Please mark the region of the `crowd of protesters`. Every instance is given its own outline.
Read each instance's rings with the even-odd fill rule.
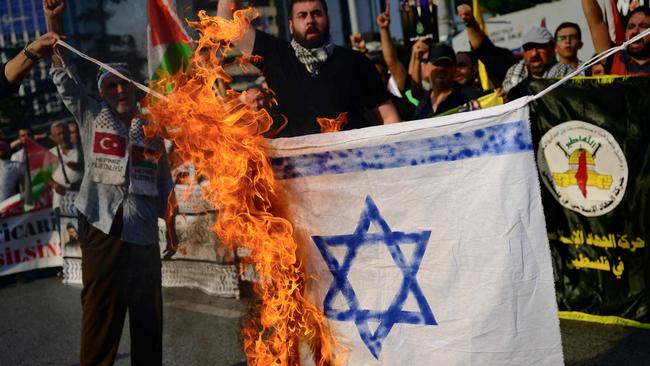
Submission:
[[[400,59],[389,30],[391,19],[389,12],[380,13],[376,20],[380,33],[380,50],[370,50],[358,33],[351,36],[352,49],[335,45],[330,36],[327,3],[323,0],[291,0],[288,23],[292,41],[287,42],[250,27],[234,45],[243,53],[264,56],[257,64],[265,79],[264,83],[247,87],[240,100],[256,110],[266,109],[275,121],[272,137],[291,137],[321,132],[315,118],[346,116],[345,130],[431,117],[480,107],[478,100],[490,94],[507,101],[527,95],[529,84],[540,78],[560,78],[576,71],[584,62],[578,58],[584,30],[568,19],[552,31],[542,27],[531,27],[523,36],[520,54],[497,46],[479,26],[469,5],[459,5],[456,10],[467,31],[471,52],[457,52],[447,44],[416,40],[411,47],[410,58],[404,62]],[[131,319],[132,329],[143,342],[133,348],[133,357],[160,365],[161,345],[160,263],[157,247],[157,218],[169,211],[167,196],[173,184],[166,156],[163,152],[158,160],[140,164],[146,150],[160,150],[162,145],[150,146],[143,138],[143,127],[147,122],[140,113],[134,86],[104,70],[98,71],[97,86],[100,99],[93,98],[74,76],[74,70],[53,53],[53,45],[63,34],[62,23],[64,0],[46,0],[43,4],[50,32],[31,43],[16,57],[0,67],[0,98],[16,92],[21,81],[37,60],[53,57],[51,76],[64,103],[76,122],[52,124],[49,137],[52,152],[60,162],[49,183],[55,193],[54,207],[68,190],[81,190],[75,204],[80,213],[79,235],[84,270],[82,364],[111,363],[114,359],[126,310],[134,311],[141,322]],[[18,139],[12,142],[0,134],[0,201],[17,193],[26,168],[26,146],[32,132],[26,127],[19,130]],[[578,75],[638,75],[650,73],[650,35]],[[596,0],[581,0],[596,51],[600,53],[615,45],[606,19]],[[650,9],[633,1],[625,27],[625,41],[650,28]],[[149,300],[116,292],[125,286],[126,279],[112,276],[131,258],[148,265],[130,269]],[[218,16],[230,18],[235,7],[234,0],[221,0],[218,6]],[[116,309],[103,309],[97,301],[108,297]],[[485,65],[487,80],[479,80],[478,61]],[[131,75],[125,65],[113,65],[124,74]],[[176,243],[174,228],[167,235]],[[105,167],[109,159],[115,166]]]
[[[520,53],[496,46],[479,26],[472,8],[465,3],[456,8],[458,18],[464,23],[468,36],[470,51],[456,52],[447,44],[418,39],[413,42],[407,59],[401,59],[390,32],[391,16],[387,9],[375,18],[379,31],[379,47],[369,48],[359,33],[349,36],[353,52],[334,45],[329,34],[329,19],[326,2],[320,0],[293,1],[289,25],[294,41],[287,43],[252,28],[238,45],[241,51],[265,56],[260,68],[267,81],[247,86],[240,99],[255,110],[266,109],[275,121],[271,137],[294,136],[319,132],[315,117],[335,118],[342,112],[347,112],[347,123],[342,129],[350,129],[385,123],[421,119],[480,107],[476,100],[493,93],[505,102],[528,94],[528,85],[537,78],[561,78],[574,71],[584,63],[577,56],[581,48],[583,32],[589,31],[597,54],[616,45],[615,34],[597,0],[582,0],[584,15],[589,26],[586,30],[568,19],[552,31],[541,27],[532,27],[524,33]],[[55,201],[70,188],[77,188],[83,174],[83,158],[77,123],[70,121],[67,126],[58,123],[51,126],[51,133],[33,135],[30,126],[19,127],[17,139],[11,141],[0,133],[0,198],[5,199],[24,189],[26,169],[25,144],[28,136],[50,149],[62,161],[50,184],[55,192]],[[53,31],[31,42],[22,52],[5,64],[0,65],[0,98],[16,93],[21,81],[39,59],[51,57],[53,44],[61,37]],[[650,36],[629,45],[627,49],[581,72],[577,76],[650,74]],[[650,27],[650,9],[632,0],[621,41],[627,41]],[[221,1],[220,16],[229,17],[233,8],[228,1]],[[478,69],[479,61],[485,66],[487,81],[480,80]],[[309,10],[293,11],[296,4]]]
[[[393,104],[401,121],[416,120],[480,107],[478,99],[493,93],[505,102],[527,95],[529,83],[539,78],[561,78],[577,70],[584,62],[577,57],[582,45],[583,30],[591,33],[596,53],[602,52],[617,44],[611,37],[613,24],[609,24],[597,0],[582,0],[582,7],[590,29],[584,30],[569,18],[552,31],[543,27],[532,27],[524,33],[520,53],[496,46],[474,18],[473,9],[467,4],[459,5],[455,11],[467,30],[470,52],[456,52],[449,45],[442,43],[435,44],[426,39],[416,40],[412,46],[409,60],[401,61],[389,30],[391,19],[389,11],[380,13],[376,20],[379,29],[380,47],[370,49],[359,33],[350,37],[352,48],[367,56],[374,66],[384,87],[383,94],[367,89],[369,85],[376,85],[376,78],[370,83],[365,81],[366,93],[376,99],[347,97],[348,105],[340,104],[336,93],[330,93],[327,108],[319,108],[316,103],[302,103],[301,107],[308,106],[321,117],[334,118],[339,114],[360,105],[370,112],[379,105]],[[312,9],[294,11],[288,23],[294,40],[289,44],[277,43],[265,50],[266,39],[275,39],[259,31],[251,30],[240,48],[243,52],[261,53],[268,59],[259,66],[264,76],[274,82],[270,87],[275,94],[256,84],[256,95],[262,95],[279,104],[267,110],[282,113],[292,108],[298,95],[303,99],[312,94],[318,101],[326,97],[313,89],[323,83],[322,76],[310,70],[310,75],[301,69],[320,68],[330,74],[337,66],[337,48],[330,39],[326,3],[319,1],[311,1]],[[650,37],[644,37],[621,52],[576,74],[576,76],[628,75],[641,75],[650,73]],[[624,28],[624,41],[631,39],[650,27],[650,9],[646,6],[640,6],[638,1],[632,1]],[[373,113],[364,113],[365,121],[348,124],[344,129],[387,123]],[[349,64],[338,72],[343,75],[351,70],[361,75],[366,68]],[[296,57],[277,56],[272,52],[280,49],[282,44],[289,53],[296,52]],[[278,136],[292,136],[301,134],[289,119],[288,132]],[[229,17],[233,6],[224,1],[219,15]],[[485,66],[487,80],[480,82],[478,69],[479,61]],[[313,61],[307,61],[297,54],[307,48],[313,55]],[[342,89],[347,87],[346,83],[335,78],[330,82]],[[312,119],[303,114],[301,120]]]
[[[0,177],[1,187],[0,202],[12,196],[29,188],[27,141],[29,139],[41,147],[45,147],[60,160],[59,165],[54,171],[48,185],[54,190],[55,207],[58,207],[60,196],[76,182],[80,180],[83,171],[79,153],[81,148],[78,138],[76,122],[72,121],[65,122],[59,121],[50,125],[50,133],[43,133],[33,134],[30,126],[23,126],[18,129],[17,138],[9,141],[4,135],[0,135]]]

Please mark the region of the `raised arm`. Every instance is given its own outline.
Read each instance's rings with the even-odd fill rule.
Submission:
[[[589,27],[596,53],[600,53],[608,49],[612,46],[612,42],[610,38],[608,28],[603,18],[602,12],[597,0],[582,0],[583,11]]]
[[[464,24],[467,30],[468,38],[470,45],[473,50],[478,49],[481,44],[486,37],[485,33],[481,30],[477,21],[475,20],[471,6],[466,4],[461,5],[457,6],[457,14],[461,20]]]
[[[53,33],[46,33],[25,47],[25,50],[6,63],[4,71],[7,82],[17,87],[20,83],[30,71],[36,61],[40,59],[50,57],[52,54],[52,47],[58,39],[57,35]]]
[[[64,34],[63,21],[63,14],[65,7],[65,0],[43,0],[43,9],[45,14],[48,30],[53,33],[57,34],[61,36]],[[63,67],[63,62],[59,56],[55,54],[52,58],[52,63],[54,67]],[[64,52],[62,48],[58,49]]]
[[[399,89],[402,93],[406,90],[407,72],[403,65],[398,58],[396,49],[391,37],[389,29],[390,23],[390,5],[388,1],[386,3],[386,8],[385,12],[379,14],[376,20],[380,30],[380,38],[383,56],[391,75],[396,82]]]
[[[241,52],[245,54],[252,54],[255,41],[255,29],[248,23],[248,28],[244,36],[239,40],[234,43],[235,47]],[[220,17],[226,19],[232,19],[234,11],[238,8],[235,0],[221,0],[218,2],[217,15]]]
[[[99,110],[99,103],[90,97],[83,83],[79,82],[76,76],[71,68],[64,68],[64,62],[56,53],[52,58],[53,67],[50,71],[50,75],[55,86],[65,106],[74,117],[81,128],[85,128],[86,118],[84,118],[83,113],[92,113]],[[63,35],[63,15],[65,7],[65,0],[43,0],[43,7],[49,31]],[[61,54],[65,54],[67,50],[62,47],[57,47]]]
[[[423,79],[427,75],[422,75],[422,68],[421,64],[425,55],[430,50],[425,40],[419,39],[413,44],[412,49],[411,57],[409,65],[409,73],[411,77],[411,88],[412,96],[417,99],[421,99],[425,93],[424,89],[421,84]]]

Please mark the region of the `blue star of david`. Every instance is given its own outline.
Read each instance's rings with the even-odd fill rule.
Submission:
[[[416,278],[431,232],[427,231],[411,233],[393,232],[382,217],[372,198],[367,196],[365,209],[362,213],[354,233],[348,235],[316,236],[312,237],[333,276],[333,281],[324,299],[324,312],[327,317],[341,321],[354,321],[362,340],[375,359],[379,358],[383,342],[396,323],[438,325]],[[358,298],[348,279],[350,268],[361,246],[386,245],[395,264],[403,274],[401,286],[389,307],[385,310],[361,309]],[[416,312],[402,310],[409,293],[413,294],[420,311]],[[329,247],[342,247],[348,247],[342,264],[330,253]],[[333,309],[333,301],[339,293],[347,300],[349,309]],[[400,246],[410,244],[415,245],[412,261],[408,263]],[[378,326],[373,334],[368,327],[369,321],[378,322]],[[371,223],[375,223],[381,232],[373,233],[368,232]]]

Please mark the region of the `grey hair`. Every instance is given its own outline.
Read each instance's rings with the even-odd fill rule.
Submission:
[[[64,122],[60,121],[58,121],[54,123],[50,126],[50,134],[53,134],[55,129],[55,128],[62,127],[63,127],[65,130],[67,126]]]

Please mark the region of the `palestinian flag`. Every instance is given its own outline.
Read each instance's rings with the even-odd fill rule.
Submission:
[[[152,82],[176,73],[180,70],[186,68],[189,62],[189,58],[192,52],[191,39],[185,31],[175,11],[175,6],[170,0],[148,0],[148,15],[149,19],[148,34],[148,65],[149,77]]]
[[[631,325],[650,329],[650,227],[647,220],[650,207],[650,125],[647,117],[650,113],[650,77],[619,78],[618,77],[574,79],[531,104],[531,119],[546,218],[548,237],[551,246],[560,316],[564,318]],[[537,93],[555,81],[538,81],[531,84],[531,93]]]
[[[59,160],[57,156],[31,139],[27,137],[25,149],[26,148],[29,175],[31,188],[29,191],[32,194],[24,197],[25,203],[29,203],[31,199],[37,199],[46,189],[53,173],[59,164]]]
[[[156,170],[157,166],[156,159],[149,158],[155,156],[155,151],[149,150],[151,151],[145,151],[144,147],[136,146],[132,146],[132,162],[133,166],[143,168],[151,169]]]

